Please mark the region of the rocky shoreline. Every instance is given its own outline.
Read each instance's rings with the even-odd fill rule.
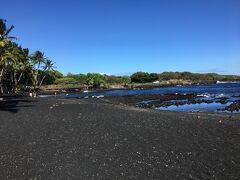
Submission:
[[[104,97],[108,100],[115,103],[119,103],[133,106],[141,108],[145,108],[154,109],[160,107],[179,106],[189,104],[187,105],[195,104],[199,104],[204,103],[208,104],[215,103],[226,104],[230,102],[228,97],[219,97],[214,99],[208,98],[205,97],[208,95],[188,94],[181,94],[175,93],[177,94],[149,95],[136,95],[126,96],[118,97],[120,96],[110,97]],[[234,112],[239,112],[240,110],[240,105],[239,100],[235,100],[229,105],[225,105],[227,106],[222,109],[218,109],[219,111]],[[235,97],[237,96],[232,96]]]

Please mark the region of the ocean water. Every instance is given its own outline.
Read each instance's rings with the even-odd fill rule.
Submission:
[[[166,87],[147,89],[130,89],[110,90],[93,92],[89,92],[83,93],[84,92],[78,93],[73,93],[67,94],[67,97],[76,97],[95,96],[101,96],[99,95],[106,96],[125,96],[130,95],[151,94],[157,94],[178,93],[183,93],[181,94],[187,93],[204,94],[209,95],[213,95],[221,97],[226,96],[240,95],[240,82],[236,83],[222,83],[218,84],[200,85],[184,86]]]
[[[93,98],[91,97],[103,98],[106,96],[126,96],[130,95],[153,94],[167,94],[171,93],[186,94],[193,93],[198,95],[197,99],[211,100],[214,102],[212,103],[188,104],[176,106],[173,105],[168,107],[159,107],[155,109],[162,110],[181,111],[194,112],[198,111],[215,112],[226,107],[228,105],[235,101],[240,101],[240,82],[236,82],[234,83],[221,83],[217,84],[199,85],[184,86],[166,87],[147,89],[129,89],[111,90],[91,92],[72,93],[64,95],[66,99],[67,98]],[[224,97],[228,99],[226,104],[222,104],[218,102],[220,98]],[[148,101],[146,98],[146,102]]]
[[[214,102],[212,103],[207,103],[191,104],[186,104],[178,106],[174,105],[172,105],[168,107],[163,107],[155,108],[158,110],[164,110],[175,111],[192,112],[227,112],[219,110],[222,109],[231,104],[231,102],[224,104]],[[235,111],[234,113],[236,113]]]

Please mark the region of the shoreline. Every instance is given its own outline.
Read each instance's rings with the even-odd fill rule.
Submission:
[[[40,90],[41,93],[56,93],[54,92],[64,93],[83,92],[84,90],[97,91],[102,91],[121,90],[125,90],[140,89],[144,89],[161,88],[168,87],[183,86],[200,85],[215,84],[218,82],[216,81],[207,81],[203,82],[196,82],[178,83],[169,84],[167,83],[163,84],[159,83],[158,84],[150,83],[129,84],[125,87],[122,85],[114,85],[110,86],[110,88],[103,87],[97,88],[76,87],[72,88],[59,88],[61,87],[55,88],[51,88],[45,87]],[[230,81],[224,81],[224,83],[228,83]],[[116,86],[116,88],[113,87]]]
[[[163,110],[167,110],[169,106],[174,109],[171,111],[183,111],[187,112],[187,110],[177,110],[179,106],[191,108],[190,106],[195,107],[199,106],[200,110],[188,110],[189,113],[195,111],[200,112],[202,111],[207,113],[208,109],[206,107],[204,111],[200,106],[209,106],[210,105],[215,103],[216,107],[215,110],[209,110],[209,111],[216,111],[222,113],[239,113],[240,109],[240,94],[236,94],[229,96],[223,96],[223,94],[214,97],[210,94],[199,93],[194,91],[192,92],[184,93],[180,91],[180,93],[172,93],[174,92],[168,93],[169,92],[161,93],[157,92],[148,94],[144,93],[122,94],[118,95],[115,93],[109,95],[104,93],[120,90],[120,91],[137,90],[148,90],[148,88],[144,89],[140,88],[137,89],[133,88],[129,89],[129,88],[123,89],[96,89],[81,91],[77,89],[66,91],[61,91],[60,93],[55,91],[45,91],[41,90],[37,93],[40,98],[55,97],[59,97],[63,98],[65,96],[66,99],[71,98],[75,98],[79,99],[86,98],[103,98],[117,104],[123,104],[141,108],[155,109],[159,108]],[[0,97],[10,97],[12,96],[21,97],[22,94],[9,94],[1,96]],[[28,97],[27,92],[22,95],[24,97]],[[187,85],[182,87],[188,87]],[[179,90],[174,91],[178,92]]]

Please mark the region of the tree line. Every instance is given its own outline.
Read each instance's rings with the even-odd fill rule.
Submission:
[[[189,80],[194,82],[203,81],[236,81],[240,80],[240,76],[232,75],[222,75],[215,73],[207,73],[203,74],[201,73],[181,72],[165,72],[157,74],[157,73],[137,72],[130,76],[133,83],[147,83],[155,81],[159,81],[178,80]]]
[[[131,83],[131,78],[128,76],[118,76],[95,73],[79,74],[74,74],[68,73],[67,75],[57,79],[55,82],[55,84],[72,87],[70,86],[72,85],[76,85],[85,86],[89,87],[98,88],[101,86],[107,87],[107,85],[112,84],[122,84],[126,86],[127,85]]]
[[[195,82],[208,82],[208,81],[212,82],[221,81],[238,81],[240,80],[240,76],[230,75],[221,75],[214,73],[209,73],[205,74],[185,72],[170,72],[156,73],[140,72],[136,72],[129,76],[118,76],[102,74],[97,73],[79,74],[73,74],[69,73],[66,75],[56,79],[55,84],[64,86],[69,85],[69,86],[78,84],[77,85],[97,88],[98,87],[103,86],[107,87],[107,85],[111,84],[121,84],[125,86],[127,86],[133,83],[151,83],[159,81],[159,82],[163,81],[174,80],[185,80]]]
[[[19,45],[16,41],[16,37],[10,35],[14,27],[13,25],[8,28],[6,24],[6,20],[0,18],[0,94],[7,93],[17,93],[23,91],[36,91],[44,84],[46,80],[52,79],[52,83],[56,82],[54,78],[55,76],[54,65],[53,61],[47,58],[44,53],[40,51],[35,51],[31,55],[28,48],[24,48]]]

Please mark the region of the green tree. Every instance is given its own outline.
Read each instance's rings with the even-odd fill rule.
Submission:
[[[33,66],[32,73],[33,79],[32,77],[34,88],[35,91],[41,87],[43,82],[46,77],[48,72],[52,70],[53,70],[54,66],[53,67],[54,63],[52,61],[46,58],[43,52],[39,51],[35,51],[31,57],[31,61]]]
[[[150,73],[144,72],[137,72],[133,74],[132,73],[131,78],[130,76],[132,82],[139,83],[145,83],[152,82],[156,80],[158,80],[159,77],[158,74],[154,73],[148,74]]]
[[[126,85],[131,83],[131,78],[128,76],[122,76],[121,78],[121,82],[125,84],[123,85],[126,86]]]
[[[8,44],[12,41],[11,40],[15,39],[15,37],[10,37],[9,35],[12,30],[15,27],[13,26],[9,27],[11,28],[7,28],[6,24],[6,20],[0,19],[0,93],[3,93],[3,81],[4,71],[8,63],[9,57],[9,52],[6,52]]]
[[[87,78],[88,77],[84,74],[73,74],[69,73],[68,72],[67,77],[74,78],[78,83],[82,85],[85,84],[86,84]]]
[[[43,82],[49,73],[49,72],[54,70],[53,67],[54,69],[54,64],[51,60],[47,59],[45,59],[44,64],[43,70],[43,74],[39,84],[38,87],[39,89],[41,87]]]
[[[92,86],[92,87],[96,88],[101,86],[101,84],[105,84],[106,81],[105,76],[97,73],[88,73],[87,76],[86,82],[88,86]]]

